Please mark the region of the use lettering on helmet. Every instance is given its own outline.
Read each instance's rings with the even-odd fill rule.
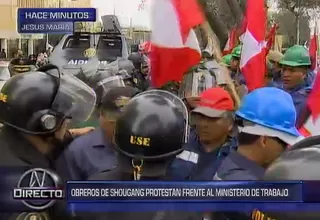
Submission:
[[[140,146],[149,147],[150,145],[150,143],[151,139],[147,137],[131,136],[130,137],[130,142],[131,144]]]
[[[0,101],[6,103],[8,98],[8,96],[3,93],[0,93]]]
[[[277,219],[266,216],[264,213],[258,210],[254,210],[252,213],[251,218],[253,220],[277,220]]]

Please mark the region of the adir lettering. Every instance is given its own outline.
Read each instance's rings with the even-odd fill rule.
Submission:
[[[150,146],[150,141],[151,139],[146,137],[132,136],[130,136],[130,143],[136,145],[142,146],[146,146],[146,147]]]
[[[0,93],[0,101],[6,103],[7,102],[7,98],[8,96],[3,93]]]

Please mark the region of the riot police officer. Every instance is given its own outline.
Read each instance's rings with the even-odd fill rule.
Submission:
[[[186,107],[182,101],[176,96],[169,92],[161,90],[150,90],[139,94],[132,99],[124,108],[116,123],[115,138],[116,148],[119,153],[118,160],[118,167],[108,172],[104,172],[90,178],[94,180],[161,180],[165,179],[167,168],[176,155],[182,151],[182,146],[187,141],[189,132],[188,127],[188,115]],[[157,213],[151,212],[145,212],[143,213],[135,212],[133,213],[106,213],[99,216],[91,217],[86,219],[115,219],[119,220],[130,219],[155,219]],[[182,213],[175,213],[165,212],[156,219],[162,220],[181,219],[202,219],[200,215],[186,212]]]
[[[135,67],[134,67],[133,63],[129,60],[125,60],[127,59],[123,60],[119,60],[118,63],[118,67],[119,71],[115,74],[122,77],[126,86],[129,86],[134,87],[135,83],[134,85],[133,76]]]
[[[28,72],[16,76],[9,79],[1,90],[0,98],[0,122],[4,124],[0,134],[0,167],[17,167],[38,168],[55,170],[54,164],[55,160],[67,144],[67,136],[71,134],[67,131],[68,125],[71,121],[82,121],[89,117],[93,110],[96,99],[96,97],[92,89],[73,76],[62,74],[56,66],[50,65],[33,72]],[[55,205],[44,210],[50,219],[67,219],[60,207],[58,202]],[[10,207],[18,207],[17,201],[8,201],[8,199],[0,202]],[[21,173],[18,177],[14,177],[9,184],[10,188],[17,186]],[[12,213],[8,216],[0,216],[1,219],[8,219],[12,218],[16,219],[16,214]],[[9,190],[6,195],[1,196],[7,198],[12,197]],[[19,205],[23,203],[18,201]]]
[[[35,70],[36,68],[34,61],[32,60],[31,59],[18,57],[19,58],[15,58],[10,61],[9,66],[10,75],[13,76],[18,74]]]
[[[135,87],[143,91],[147,90],[149,87],[149,81],[148,77],[149,71],[149,63],[148,59],[145,55],[138,53],[131,53],[128,58],[133,64],[135,68],[135,70],[132,76],[133,76],[133,80]]]
[[[87,65],[83,71],[80,72],[83,74],[78,74],[75,76],[84,82],[93,89],[96,94],[96,104],[95,109],[89,119],[78,124],[74,124],[73,127],[80,128],[84,127],[91,126],[95,128],[99,127],[99,121],[100,111],[99,109],[102,102],[103,98],[109,89],[116,87],[125,87],[125,83],[123,77],[116,74],[118,70],[118,62],[112,63],[107,65],[100,69],[96,69],[95,62],[92,62]]]

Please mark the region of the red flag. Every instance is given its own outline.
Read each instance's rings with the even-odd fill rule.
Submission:
[[[197,38],[192,28],[199,24],[203,23],[204,19],[203,15],[198,5],[196,0],[155,0],[152,8],[151,19],[152,34],[151,41],[152,45],[151,52],[151,78],[152,82],[155,87],[160,87],[170,81],[181,81],[183,74],[187,72],[191,67],[198,64],[201,59],[201,53],[197,39]]]
[[[267,45],[266,48],[266,54],[268,54],[274,44],[276,35],[276,32],[279,26],[277,24],[273,24],[273,25],[266,38]]]
[[[303,136],[304,135],[306,137],[314,135],[319,135],[320,133],[320,107],[319,103],[320,97],[320,70],[317,74],[312,90],[309,96],[307,101],[307,105],[311,113],[311,115],[304,124],[299,130]]]
[[[222,53],[224,54],[222,55],[226,55],[231,53],[234,47],[236,47],[238,39],[237,41],[237,35],[236,31],[237,32],[236,28],[232,28],[230,31],[228,40]]]
[[[317,67],[317,63],[318,47],[318,42],[317,29],[317,25],[315,25],[315,28],[313,36],[311,38],[309,48],[309,52],[311,59],[312,64],[311,69],[315,71],[316,71]]]
[[[241,41],[242,43],[243,39],[243,38],[247,28],[247,18],[248,17],[244,16],[241,24],[238,28],[237,31],[237,39]]]
[[[247,28],[243,38],[243,44],[240,63],[240,67],[241,71],[244,76],[249,92],[264,85],[265,74],[266,64],[266,52],[265,48],[266,44],[265,40],[266,20],[266,16],[264,0],[248,0],[247,3],[246,15],[247,23]]]

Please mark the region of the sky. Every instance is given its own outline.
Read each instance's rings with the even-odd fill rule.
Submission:
[[[149,6],[148,1],[152,1],[150,0],[146,0],[145,8],[142,10],[138,10],[139,8],[139,4],[143,1],[141,0],[92,0],[92,7],[97,8],[97,11],[100,19],[100,15],[113,14],[115,10],[115,13],[117,15],[122,27],[129,27],[130,25],[130,17],[132,20],[132,25],[134,26],[150,28],[149,10]]]

